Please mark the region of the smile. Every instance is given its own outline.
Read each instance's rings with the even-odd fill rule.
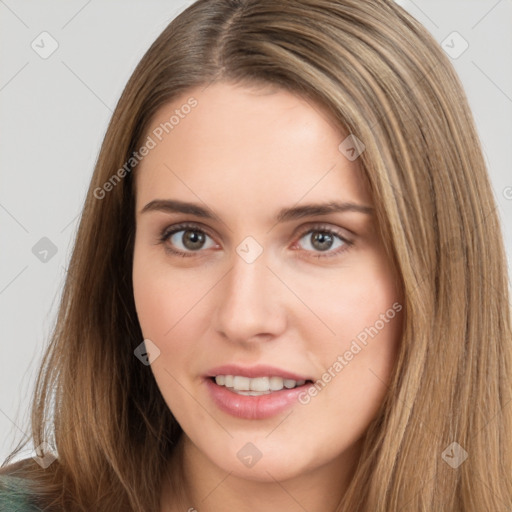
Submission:
[[[313,378],[308,375],[293,373],[281,368],[266,365],[246,366],[228,364],[211,369],[205,376],[204,381],[209,397],[212,402],[220,411],[238,419],[253,420],[260,420],[277,416],[299,404],[299,397],[308,387],[313,385]]]
[[[269,394],[285,389],[292,389],[305,384],[306,380],[297,380],[289,379],[278,376],[249,378],[249,377],[234,375],[217,375],[215,379],[216,384],[220,386],[224,386],[229,390],[235,393],[246,396],[259,396]]]

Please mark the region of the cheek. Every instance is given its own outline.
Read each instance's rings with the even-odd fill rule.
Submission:
[[[377,261],[360,261],[361,267],[346,268],[334,279],[325,284],[322,289],[310,287],[308,298],[310,304],[315,305],[315,311],[327,327],[322,327],[319,322],[315,322],[316,329],[310,328],[307,336],[313,341],[321,339],[321,343],[310,344],[310,351],[315,354],[316,366],[322,369],[313,396],[304,396],[303,404],[316,404],[319,410],[328,410],[359,424],[361,428],[369,422],[381,404],[390,379],[400,344],[402,324],[402,301],[394,274],[388,266]],[[314,334],[320,327],[326,335]],[[329,336],[327,326],[331,332]]]
[[[197,354],[191,341],[200,337],[199,332],[202,328],[198,315],[203,305],[201,299],[208,291],[207,283],[203,285],[204,279],[186,272],[174,272],[168,265],[154,262],[156,258],[142,252],[134,251],[133,279],[134,299],[138,318],[144,339],[149,339],[160,349],[160,355],[151,363],[151,370],[169,408],[175,413],[187,409],[187,397],[180,383],[184,381],[185,372],[194,366]]]
[[[156,342],[167,344],[173,333],[179,328],[181,323],[186,322],[200,304],[202,299],[212,287],[213,281],[196,269],[189,269],[185,271],[175,271],[168,265],[159,261],[161,257],[155,258],[150,255],[139,253],[136,249],[134,254],[133,275],[134,300],[139,321],[144,337],[151,339]],[[159,348],[165,350],[165,346]]]
[[[401,319],[397,318],[402,307],[400,294],[397,287],[394,273],[382,261],[361,261],[357,264],[342,269],[329,279],[320,279],[316,276],[312,276],[309,281],[309,286],[303,288],[301,295],[308,298],[306,303],[316,315],[317,319],[309,315],[309,335],[310,339],[321,338],[323,342],[317,344],[315,350],[333,358],[352,348],[354,339],[363,347],[369,347],[371,340],[380,340],[373,344],[374,350],[361,350],[359,359],[372,356],[384,355],[386,348],[399,338]]]

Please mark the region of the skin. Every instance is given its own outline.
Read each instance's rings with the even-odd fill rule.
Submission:
[[[401,314],[397,313],[306,406],[298,402],[273,418],[251,420],[236,418],[220,410],[208,395],[203,377],[211,367],[231,362],[244,365],[267,364],[319,379],[351,345],[355,338],[401,299],[396,273],[385,253],[373,212],[345,211],[276,222],[275,216],[281,208],[333,201],[349,202],[372,208],[372,199],[363,180],[359,160],[350,161],[337,149],[345,136],[321,107],[286,91],[217,83],[206,88],[193,89],[159,110],[152,121],[148,135],[193,96],[199,104],[144,158],[136,171],[136,231],[133,271],[134,298],[142,331],[161,351],[150,366],[163,397],[184,431],[178,453],[169,463],[169,472],[183,470],[183,497],[174,496],[165,482],[162,489],[162,511],[197,509],[201,512],[228,510],[251,511],[334,510],[348,484],[358,460],[365,432],[381,406],[397,355],[400,338]],[[141,209],[155,199],[171,199],[195,203],[212,210],[219,219],[204,219],[192,214]],[[193,223],[207,234],[201,247],[182,240],[188,228],[161,242],[162,231],[183,222]],[[248,264],[235,250],[250,235],[264,250],[254,262]],[[263,456],[253,467],[244,466],[236,453],[250,441]],[[320,245],[314,239],[327,229],[337,233]],[[170,253],[170,248],[190,254],[186,258]]]

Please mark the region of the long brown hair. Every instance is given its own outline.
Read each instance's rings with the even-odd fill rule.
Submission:
[[[391,0],[199,0],[172,21],[143,57],[122,94],[106,134],[88,192],[66,280],[56,326],[36,382],[31,421],[32,441],[36,447],[45,441],[56,449],[59,458],[45,470],[29,461],[2,469],[28,478],[43,504],[59,510],[158,511],[162,476],[181,432],[163,399],[150,370],[132,352],[143,341],[133,301],[131,273],[135,223],[134,219],[133,158],[157,109],[195,87],[220,80],[248,84],[272,84],[311,99],[330,113],[342,132],[355,135],[366,147],[360,158],[373,195],[383,241],[399,272],[405,294],[403,335],[394,377],[379,413],[368,429],[361,459],[339,510],[354,512],[428,511],[475,512],[504,510],[512,505],[512,411],[511,406],[512,344],[506,260],[494,200],[475,127],[464,92],[451,63],[425,28]],[[448,462],[455,454],[467,454],[467,459],[456,467]]]

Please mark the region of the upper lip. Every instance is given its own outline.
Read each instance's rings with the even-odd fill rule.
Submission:
[[[276,367],[265,365],[242,366],[233,364],[225,364],[227,365],[218,366],[209,370],[206,376],[209,377],[215,377],[221,375],[225,375],[242,376],[251,378],[264,377],[270,377],[274,376],[297,381],[304,380],[312,380],[311,377],[301,375]]]

